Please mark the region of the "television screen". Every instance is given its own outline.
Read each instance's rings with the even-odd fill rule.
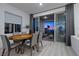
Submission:
[[[49,25],[49,30],[54,30],[54,21],[45,21],[44,24],[44,28],[48,28]]]
[[[54,32],[54,21],[44,21],[44,25],[45,31]],[[47,31],[47,29],[48,29],[48,30]]]

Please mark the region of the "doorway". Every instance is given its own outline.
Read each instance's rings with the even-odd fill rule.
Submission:
[[[61,14],[56,14],[56,41],[61,42],[65,42],[65,39],[66,35],[65,37],[66,31],[66,17],[64,13],[59,13]]]
[[[50,41],[54,41],[54,14],[50,14],[48,15],[40,16],[40,23],[41,27],[40,25],[41,28],[39,29],[42,29],[43,35],[44,40]]]
[[[44,40],[52,41],[65,42],[65,39],[66,35],[65,37],[66,31],[66,17],[64,13],[63,11],[63,13],[53,14],[45,15],[37,17],[34,18],[33,21],[32,25],[34,32],[37,31],[41,31],[43,34],[43,38],[45,38]],[[46,38],[46,37],[47,37],[48,38]]]

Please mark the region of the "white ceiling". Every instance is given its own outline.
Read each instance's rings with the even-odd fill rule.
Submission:
[[[9,4],[25,12],[29,14],[32,14],[44,11],[55,8],[63,6],[67,4],[68,3],[43,3],[42,7],[41,5],[40,7],[39,3],[11,3]]]

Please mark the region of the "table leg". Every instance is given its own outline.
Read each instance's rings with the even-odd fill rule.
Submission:
[[[30,40],[30,48],[31,52],[30,50],[31,54],[30,54],[32,57],[32,40]]]

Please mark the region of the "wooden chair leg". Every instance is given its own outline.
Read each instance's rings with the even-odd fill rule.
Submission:
[[[37,52],[39,51],[39,42],[36,46]]]
[[[15,49],[15,52],[17,52],[17,46]]]
[[[32,45],[31,47],[32,43],[31,45],[32,41],[30,39],[30,45],[31,55],[32,57]]]
[[[23,45],[21,46],[20,47],[21,54],[25,53],[24,52],[24,46]]]
[[[32,46],[31,48],[31,57],[32,55]]]
[[[34,51],[35,49],[35,47],[31,47],[33,48]]]
[[[18,55],[19,51],[19,48],[17,47],[16,46],[15,51]]]
[[[4,55],[5,49],[3,49],[2,56]]]
[[[8,56],[10,56],[10,49],[8,49]]]

